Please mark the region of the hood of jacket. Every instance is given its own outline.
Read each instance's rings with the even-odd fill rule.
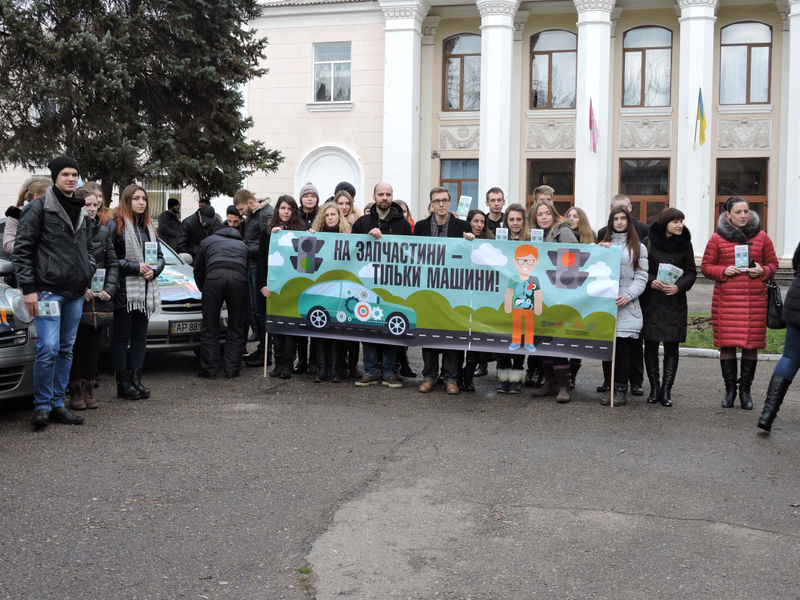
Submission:
[[[653,246],[658,249],[668,253],[679,253],[687,250],[691,243],[691,235],[689,230],[685,225],[682,234],[678,236],[667,236],[666,226],[661,226],[655,221],[650,227],[648,239]]]
[[[759,215],[751,210],[749,222],[741,229],[737,227],[731,222],[726,213],[721,213],[718,220],[716,232],[726,240],[732,242],[739,244],[746,244],[748,240],[756,236],[761,231]]]
[[[241,233],[236,229],[232,227],[224,226],[215,231],[212,235],[218,235],[229,238],[239,240],[243,240]]]

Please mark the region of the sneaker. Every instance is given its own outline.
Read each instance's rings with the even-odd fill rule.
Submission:
[[[391,375],[383,379],[382,384],[391,388],[401,388],[404,386],[396,375]]]
[[[355,382],[355,385],[359,387],[365,387],[375,385],[379,382],[379,378],[368,374],[364,374],[360,379]]]

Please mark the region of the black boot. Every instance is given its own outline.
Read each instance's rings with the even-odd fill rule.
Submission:
[[[465,391],[475,391],[474,382],[474,377],[477,364],[474,360],[467,359],[463,369],[462,383],[461,388]]]
[[[600,393],[604,393],[610,391],[611,387],[611,361],[602,361],[603,379],[603,384],[597,387],[596,391]]]
[[[614,406],[621,406],[627,403],[626,395],[627,391],[627,384],[615,383],[614,386]],[[609,406],[611,403],[611,399],[610,394],[603,397],[600,401],[600,405]]]
[[[735,357],[732,359],[720,359],[721,370],[725,386],[725,394],[721,405],[724,409],[733,407],[736,398],[737,388],[737,361]]]
[[[659,371],[658,342],[645,341],[644,364],[650,387],[650,392],[646,400],[647,403],[654,404],[659,400]],[[665,358],[665,379],[666,377],[666,356]]]
[[[575,388],[576,381],[576,377],[582,365],[581,359],[569,358],[570,370],[570,380],[569,389],[571,390]]]
[[[293,373],[297,374],[301,374],[306,372],[308,368],[308,358],[307,354],[308,350],[308,338],[304,337],[299,337],[297,340],[297,352],[298,360],[293,369]]]
[[[663,384],[659,391],[658,400],[663,407],[672,407],[671,394],[671,389],[675,379],[679,360],[679,356],[677,352],[667,354],[665,350],[663,373]]]
[[[132,385],[129,370],[116,371],[117,393],[117,397],[128,400],[137,400],[141,398],[139,391]]]
[[[130,380],[132,385],[136,390],[139,394],[141,399],[146,399],[150,397],[150,390],[141,384],[141,380],[142,368],[131,370]]]
[[[397,350],[397,370],[401,376],[409,378],[416,378],[417,374],[410,365],[408,358],[408,347],[404,346],[400,346]]]
[[[751,394],[751,386],[755,373],[758,360],[741,358],[741,369],[739,383],[739,395],[741,408],[745,410],[752,410],[753,404]]]
[[[765,431],[770,432],[775,418],[784,399],[785,394],[792,382],[780,376],[773,374],[769,383],[765,402],[763,410],[757,426]]]
[[[318,340],[315,345],[315,351],[313,355],[316,365],[314,383],[329,381],[328,366],[328,353],[330,346],[330,340]]]
[[[486,360],[479,362],[475,372],[475,377],[480,377],[488,375],[488,365]]]
[[[340,373],[341,371],[342,353],[345,342],[338,340],[332,340],[329,347],[328,364],[328,374],[332,383],[341,383]]]

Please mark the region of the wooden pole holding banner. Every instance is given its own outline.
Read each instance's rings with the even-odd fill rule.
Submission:
[[[612,355],[610,377],[610,406],[613,407],[615,406],[615,389],[614,380],[615,374],[616,352],[617,337],[616,334],[616,319],[615,322],[614,338],[612,346]]]

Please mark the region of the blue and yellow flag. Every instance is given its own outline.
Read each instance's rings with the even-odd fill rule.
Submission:
[[[697,113],[696,119],[699,123],[699,142],[702,146],[706,141],[706,130],[707,124],[704,111],[703,99],[702,94],[701,88],[699,91]]]

